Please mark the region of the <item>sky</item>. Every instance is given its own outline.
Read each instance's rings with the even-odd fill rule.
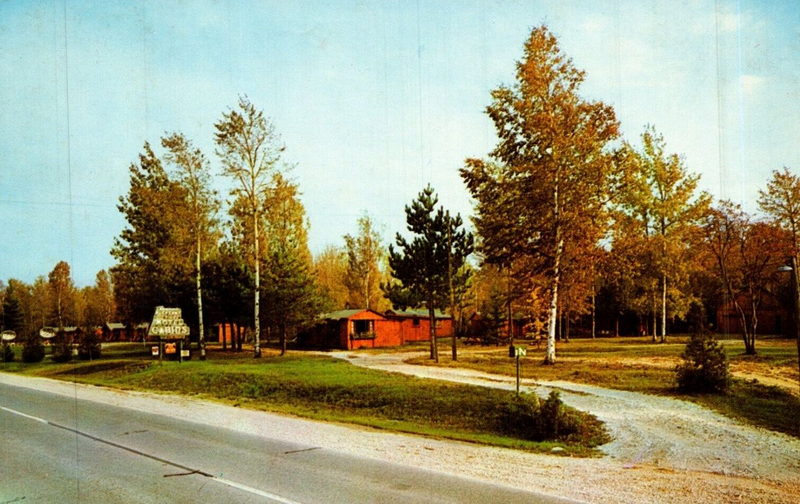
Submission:
[[[479,0],[313,0],[304,2],[200,0],[118,1],[54,1],[0,0],[0,281],[15,277],[29,283],[65,259],[78,286],[93,284],[96,272],[115,264],[109,251],[126,222],[115,206],[129,188],[129,168],[148,141],[160,152],[159,139],[168,132],[181,131],[206,153],[214,175],[222,172],[213,144],[213,125],[244,94],[272,120],[286,148],[283,158],[300,189],[310,224],[309,245],[315,254],[328,245],[343,245],[342,235],[357,232],[356,220],[366,213],[377,223],[386,244],[405,227],[404,207],[430,182],[445,207],[469,218],[473,205],[457,173],[466,158],[487,156],[495,144],[494,126],[484,112],[492,88],[513,83],[515,66],[531,28],[546,23],[576,67],[587,71],[581,95],[614,106],[625,139],[635,144],[648,123],[664,135],[668,151],[683,155],[687,170],[701,175],[700,188],[757,213],[757,195],[775,169],[800,169],[800,6],[796,1],[678,0],[523,1]],[[216,187],[225,195],[231,183],[218,177]]]

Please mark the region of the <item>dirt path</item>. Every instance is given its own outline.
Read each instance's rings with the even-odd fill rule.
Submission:
[[[544,396],[552,389],[558,389],[566,404],[594,414],[607,425],[613,438],[612,442],[600,448],[608,456],[601,461],[570,461],[589,466],[599,463],[614,471],[620,468],[646,470],[653,474],[674,474],[683,476],[695,474],[695,491],[721,476],[734,486],[747,481],[747,489],[741,496],[743,502],[763,500],[767,502],[782,500],[777,496],[756,498],[755,489],[767,482],[788,489],[796,502],[800,495],[800,440],[789,436],[746,425],[689,402],[662,397],[565,382],[535,382],[524,380],[523,387]],[[339,352],[334,355],[361,366],[424,377],[505,389],[514,389],[514,378],[465,369],[410,365],[402,361],[417,354],[376,354]],[[737,496],[729,501],[739,501]]]

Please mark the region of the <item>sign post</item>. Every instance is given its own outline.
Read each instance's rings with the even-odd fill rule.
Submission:
[[[516,395],[519,396],[520,390],[520,357],[526,356],[526,347],[520,346],[516,346],[512,344],[509,345],[509,357],[515,358],[516,370]]]

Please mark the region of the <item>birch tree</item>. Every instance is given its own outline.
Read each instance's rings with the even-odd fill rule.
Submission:
[[[618,136],[618,125],[613,109],[604,103],[584,100],[577,93],[586,76],[560,49],[554,35],[543,25],[533,29],[524,46],[523,58],[516,64],[516,82],[510,86],[501,86],[491,92],[492,102],[485,110],[494,123],[499,142],[487,160],[469,159],[460,173],[476,202],[475,224],[482,239],[481,251],[490,263],[507,265],[519,258],[530,257],[538,259],[548,280],[549,300],[548,333],[545,363],[554,364],[556,359],[556,325],[559,308],[559,294],[565,250],[577,243],[595,242],[600,237],[592,235],[600,228],[592,223],[602,214],[609,185],[612,164],[607,151],[610,142]]]
[[[382,277],[380,267],[385,255],[380,236],[369,216],[365,215],[358,219],[358,234],[354,236],[349,234],[344,236],[347,265],[344,281],[348,291],[348,303],[353,307],[361,307],[380,311],[380,305],[383,297],[380,288]]]
[[[267,196],[273,174],[277,171],[284,148],[272,122],[245,97],[240,97],[237,109],[232,109],[222,115],[221,119],[215,125],[216,152],[223,164],[223,174],[233,179],[236,185],[232,192],[234,197],[244,202],[245,206],[246,216],[250,221],[252,232],[252,259],[254,278],[253,322],[254,326],[254,357],[261,358],[260,333],[260,300],[261,284],[260,273],[261,253],[259,245],[262,223],[263,204]]]
[[[618,192],[622,211],[638,225],[643,240],[647,242],[651,260],[648,266],[658,277],[658,298],[660,318],[660,341],[666,341],[669,285],[680,287],[686,277],[686,269],[689,264],[687,250],[691,234],[701,222],[709,207],[711,198],[707,193],[696,194],[699,176],[689,173],[682,158],[676,154],[668,154],[663,136],[649,125],[642,134],[640,151],[627,146],[631,155],[627,158],[630,164],[625,173],[624,191]]]
[[[211,177],[207,160],[200,150],[193,147],[191,143],[183,134],[173,133],[161,139],[162,145],[167,151],[164,157],[177,168],[177,182],[185,191],[187,207],[189,211],[189,220],[185,224],[186,236],[190,249],[189,254],[193,256],[198,324],[200,359],[205,361],[206,353],[203,307],[202,278],[202,264],[208,252],[213,246],[217,237],[215,231],[216,220],[215,216],[219,206],[215,191],[210,188]]]

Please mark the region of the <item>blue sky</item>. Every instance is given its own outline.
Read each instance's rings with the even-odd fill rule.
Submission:
[[[358,0],[294,2],[208,1],[4,1],[0,3],[0,279],[28,280],[47,274],[60,259],[70,262],[78,285],[92,284],[96,271],[114,264],[108,250],[125,223],[115,205],[128,186],[128,169],[147,140],[155,145],[165,132],[182,131],[207,153],[215,173],[220,172],[212,143],[213,123],[244,93],[273,120],[287,148],[284,160],[295,166],[290,174],[300,186],[310,222],[310,244],[314,252],[356,230],[356,219],[366,211],[379,225],[386,241],[404,227],[403,207],[430,181],[447,208],[469,215],[472,206],[456,171],[467,157],[484,157],[494,145],[493,125],[483,112],[493,87],[513,80],[514,66],[530,28],[545,22],[559,39],[562,48],[587,75],[582,95],[614,105],[625,137],[635,143],[644,126],[651,123],[664,134],[669,151],[684,154],[687,168],[702,175],[701,187],[717,197],[730,198],[755,212],[757,193],[773,170],[786,166],[800,171],[800,10],[795,2],[717,1],[398,1]]]

